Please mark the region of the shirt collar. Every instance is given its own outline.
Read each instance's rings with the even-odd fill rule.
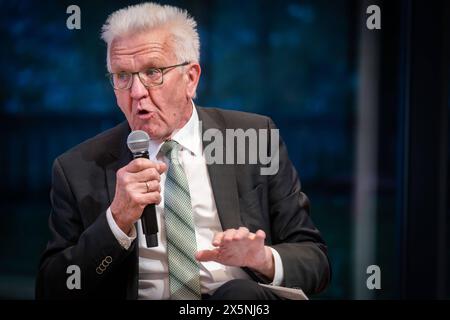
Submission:
[[[175,141],[183,147],[191,152],[196,156],[201,155],[202,151],[202,146],[200,136],[200,125],[197,111],[193,101],[192,102],[193,107],[191,116],[186,124],[181,128],[174,131],[171,139]],[[163,144],[152,140],[150,140],[149,151],[150,159],[155,159],[162,145]]]

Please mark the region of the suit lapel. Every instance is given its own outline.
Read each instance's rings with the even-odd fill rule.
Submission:
[[[207,164],[207,167],[217,209],[222,228],[224,230],[231,228],[237,228],[243,225],[240,216],[239,199],[237,189],[236,176],[234,166],[231,164]],[[197,108],[199,119],[202,123],[202,135],[206,130],[214,128],[220,130],[222,134],[225,138],[225,124],[222,119],[219,119],[219,115],[215,117],[214,110],[210,110],[198,107]],[[202,138],[203,150],[205,147],[205,143]],[[223,153],[225,160],[225,149]]]

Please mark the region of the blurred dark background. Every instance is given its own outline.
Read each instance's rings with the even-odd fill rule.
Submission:
[[[449,259],[449,179],[449,45],[449,4],[444,1],[387,0],[383,1],[347,0],[306,0],[184,1],[164,1],[186,9],[197,19],[200,34],[202,75],[196,103],[202,106],[235,109],[270,115],[278,126],[301,178],[304,191],[311,199],[313,219],[328,243],[333,272],[332,284],[325,292],[312,298],[334,299],[450,298]],[[102,25],[112,11],[137,2],[131,1],[0,1],[1,68],[0,104],[0,299],[33,299],[38,261],[48,239],[47,220],[49,213],[50,169],[55,157],[71,147],[123,120],[105,75],[105,45],[99,38]],[[373,3],[381,7],[381,30],[366,29],[367,7]],[[81,10],[81,30],[66,29],[67,6],[77,4]],[[367,266],[379,265],[381,272],[381,290],[367,290]]]

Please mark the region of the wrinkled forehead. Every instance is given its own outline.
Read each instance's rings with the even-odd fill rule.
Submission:
[[[156,29],[143,30],[131,32],[118,36],[112,41],[109,51],[111,65],[113,68],[118,65],[140,64],[147,63],[163,64],[174,60],[175,56],[172,36],[168,30],[164,28],[154,28]]]

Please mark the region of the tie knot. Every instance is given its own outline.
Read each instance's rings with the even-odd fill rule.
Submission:
[[[172,140],[169,140],[164,142],[160,149],[160,152],[165,155],[170,159],[176,159],[177,157],[178,144],[176,141]]]

